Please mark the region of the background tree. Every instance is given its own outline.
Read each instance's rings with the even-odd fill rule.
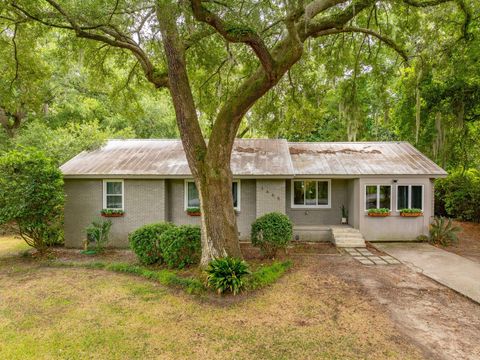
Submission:
[[[362,121],[371,111],[362,101],[370,89],[382,89],[382,83],[370,83],[365,75],[373,70],[360,64],[360,56],[366,51],[371,51],[372,45],[380,42],[398,55],[401,63],[412,59],[406,49],[414,49],[422,29],[420,25],[437,16],[429,7],[439,5],[437,11],[447,18],[454,19],[464,38],[469,38],[470,2],[437,0],[429,1],[408,0],[391,2],[387,1],[359,0],[350,1],[332,0],[261,2],[216,2],[196,0],[176,2],[164,0],[152,1],[116,1],[106,6],[103,1],[91,0],[82,2],[45,0],[41,1],[11,1],[7,9],[21,20],[38,22],[51,28],[69,31],[77,37],[101,43],[102,48],[117,49],[120,57],[129,52],[134,60],[133,71],[138,68],[155,88],[169,90],[186,155],[200,195],[202,211],[202,262],[206,263],[213,257],[228,255],[240,256],[238,237],[231,195],[231,183],[230,156],[236,134],[241,126],[248,132],[248,125],[241,125],[246,114],[247,121],[254,112],[252,108],[259,99],[267,99],[269,93],[302,58],[308,59],[310,54],[318,54],[311,60],[329,71],[333,62],[334,49],[344,50],[336,41],[328,43],[328,37],[351,36],[354,46],[349,46],[345,56],[356,59],[351,72],[337,65],[334,84],[346,77],[338,110],[342,115],[349,139],[360,139],[364,131],[374,127]],[[379,97],[384,102],[388,107],[388,99]],[[305,89],[299,81],[298,89]],[[391,59],[384,62],[391,66]],[[209,137],[208,146],[204,138]]]

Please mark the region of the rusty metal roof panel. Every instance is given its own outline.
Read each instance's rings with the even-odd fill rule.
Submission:
[[[254,177],[335,176],[410,175],[445,176],[446,172],[408,143],[402,142],[295,143],[280,139],[237,139],[234,144],[231,159],[232,172],[236,176]],[[109,140],[105,146],[95,150],[81,153],[63,165],[61,169],[65,177],[149,176],[154,177],[189,177],[191,174],[182,145],[181,140],[142,140]]]
[[[350,142],[344,143],[340,142],[330,143],[296,143],[290,142],[289,151],[291,155],[295,176],[312,176],[316,175],[331,176],[398,175],[419,175],[442,176],[446,175],[445,171],[407,142]]]
[[[61,169],[65,176],[141,176],[170,177],[192,176],[190,171],[182,144],[180,140],[134,139],[130,140],[109,140],[105,146],[95,150],[81,153],[63,165]],[[237,176],[293,176],[293,170],[286,140],[266,139],[237,139],[234,144],[231,159],[232,173]]]

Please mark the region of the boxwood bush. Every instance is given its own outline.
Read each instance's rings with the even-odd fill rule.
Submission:
[[[160,247],[163,259],[166,265],[171,268],[183,268],[189,265],[198,263],[200,259],[201,249],[201,231],[199,226],[183,225],[182,226],[174,227],[165,231],[160,237],[159,240]]]
[[[142,264],[152,264],[162,260],[162,255],[159,243],[160,234],[175,227],[173,224],[165,222],[162,223],[156,223],[143,226],[133,232],[129,236],[129,242],[132,249],[135,253]]]
[[[255,220],[256,221],[252,224],[251,233],[251,237],[252,245],[259,247],[263,256],[270,258],[274,258],[278,250],[287,246],[292,237],[292,224],[288,216],[277,212],[273,212],[264,215]]]

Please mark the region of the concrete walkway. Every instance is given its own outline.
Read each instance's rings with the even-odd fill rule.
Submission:
[[[478,263],[458,255],[440,249],[428,244],[420,243],[376,243],[374,246],[408,265],[412,265],[421,271],[425,275],[479,303],[480,303],[480,263]]]

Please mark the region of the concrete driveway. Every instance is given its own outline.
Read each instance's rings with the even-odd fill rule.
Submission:
[[[479,303],[480,303],[480,263],[475,262],[461,256],[454,254],[424,243],[375,243],[376,247],[406,264],[414,267],[425,275]]]

